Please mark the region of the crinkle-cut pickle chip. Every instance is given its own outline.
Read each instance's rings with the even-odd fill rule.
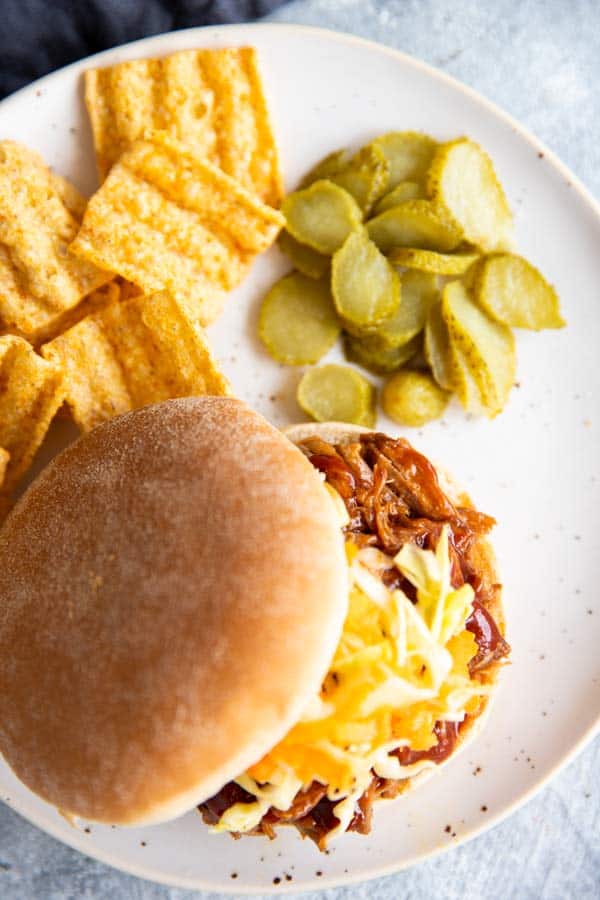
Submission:
[[[393,375],[384,385],[382,393],[382,406],[387,416],[398,424],[414,427],[419,427],[430,421],[440,418],[444,411],[450,398],[450,393],[440,388],[429,373],[412,370],[403,370]]]
[[[351,194],[364,212],[368,213],[375,202],[387,190],[389,167],[386,156],[380,147],[371,144],[362,148],[353,155],[347,150],[334,151],[319,162],[304,178],[301,183],[302,188],[308,187],[316,181],[324,179],[337,184]]]
[[[389,261],[395,265],[430,273],[446,276],[463,275],[479,258],[479,253],[464,251],[452,253],[441,253],[429,250],[403,247],[399,247],[391,250],[388,256]]]
[[[450,340],[448,330],[442,316],[441,303],[437,302],[431,306],[425,327],[424,338],[424,352],[425,358],[435,380],[443,389],[450,391],[454,389],[453,368],[450,352]]]
[[[16,332],[34,343],[42,331],[52,326],[59,317],[77,305],[84,296],[112,278],[110,273],[72,255],[67,247],[78,232],[86,203],[85,199],[67,180],[52,172],[38,153],[20,144],[7,140],[0,142],[0,331]]]
[[[370,219],[367,225],[368,234],[384,254],[397,247],[405,247],[436,250],[444,252],[454,250],[462,240],[462,233],[445,217],[444,213],[428,200],[417,199],[406,201]]]
[[[416,199],[421,199],[425,197],[424,189],[418,182],[408,181],[403,181],[390,191],[383,196],[377,203],[374,211],[376,215],[386,211],[406,201]]]
[[[108,67],[88,70],[85,74],[85,99],[92,127],[99,175],[104,180],[111,167],[131,144],[152,131],[162,130],[190,145],[202,157],[220,168],[251,192],[272,206],[278,206],[283,193],[276,146],[261,82],[256,49],[249,47],[228,47],[179,51],[164,57],[129,60]]]
[[[342,246],[333,256],[331,285],[335,306],[344,323],[355,329],[367,329],[372,328],[395,312],[400,302],[400,283],[397,273],[362,229],[350,234]]]
[[[511,248],[513,224],[512,214],[502,187],[498,179],[491,160],[479,145],[467,138],[462,138],[440,146],[435,155],[427,177],[427,192],[447,213],[449,218],[463,234],[465,240],[486,252]]]
[[[493,417],[503,410],[515,380],[516,358],[514,336],[508,327],[494,321],[472,301],[463,284],[454,280],[445,286],[442,296],[442,314],[452,340],[462,353],[466,364],[480,390],[486,414]]]
[[[340,248],[350,233],[362,224],[362,214],[360,208],[350,193],[330,181],[320,179],[308,187],[288,195],[282,203],[282,212],[285,217],[287,230],[301,243],[309,246],[323,254],[331,255]]]
[[[60,367],[41,358],[25,340],[13,335],[0,336],[0,446],[10,458],[6,462],[2,491],[11,492],[28,469],[35,454],[42,442],[53,418],[63,401],[65,394],[63,376]]]
[[[334,364],[329,364],[324,366],[309,368],[298,384],[297,397],[300,407],[310,416],[317,421],[340,421],[370,427],[375,425],[375,390],[372,384],[352,367]]]
[[[322,180],[328,180],[341,171],[349,164],[352,154],[346,147],[332,152],[328,154],[316,163],[300,181],[299,189],[307,188],[317,181]]]
[[[329,179],[350,193],[355,199],[365,214],[369,212],[374,204],[387,188],[389,167],[385,155],[378,146],[372,145],[361,149],[350,159],[346,167],[341,172],[330,175]]]
[[[560,313],[560,302],[557,293],[536,268],[523,258],[513,254],[495,254],[483,259],[477,268],[474,281],[474,296],[481,307],[498,322],[514,327],[535,330],[550,328],[562,328],[566,324]]]
[[[230,393],[229,385],[214,361],[195,309],[165,293],[147,296],[143,295],[112,304],[99,312],[85,318],[72,328],[41,348],[43,357],[62,366],[66,379],[66,399],[77,424],[85,431],[115,416],[148,404],[178,397],[209,394],[226,395]]]
[[[165,291],[178,299],[183,298],[197,306],[203,325],[213,320],[226,294],[242,280],[256,254],[266,250],[275,240],[284,220],[279,212],[264,204],[222,171],[199,157],[185,145],[164,134],[153,134],[151,138],[134,143],[112,168],[104,183],[89,201],[79,233],[70,248],[72,252],[131,281],[148,294]]]
[[[394,314],[379,325],[375,332],[382,343],[390,347],[398,347],[405,344],[422,331],[424,327],[430,307],[439,297],[438,278],[433,275],[417,271],[407,271],[402,276],[400,280],[401,289],[399,306]]]
[[[311,279],[297,271],[278,281],[266,294],[261,305],[258,328],[260,337],[272,358],[287,365],[297,365],[315,363],[332,347],[340,334],[341,326],[335,311],[327,278],[320,280]]]
[[[319,253],[312,248],[299,242],[284,228],[278,238],[278,244],[279,248],[290,260],[301,273],[311,278],[318,279],[327,273],[330,267],[331,260],[329,256]]]
[[[347,334],[344,338],[344,351],[347,359],[360,365],[376,374],[387,374],[400,368],[413,358],[420,348],[421,342],[417,336],[400,347],[390,347],[383,344],[377,336],[360,338]]]
[[[466,358],[460,346],[450,337],[448,348],[448,359],[451,372],[452,387],[465,411],[477,416],[485,415],[486,409],[483,400],[482,393],[467,364]]]
[[[404,132],[389,132],[375,139],[372,143],[382,149],[388,161],[389,167],[389,175],[388,188],[392,189],[403,181],[421,181],[426,175],[437,147],[437,142],[427,135],[419,132],[406,131]]]

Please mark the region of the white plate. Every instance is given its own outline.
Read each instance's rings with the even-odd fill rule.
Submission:
[[[566,332],[518,333],[519,383],[504,414],[492,422],[466,420],[459,407],[452,407],[443,421],[409,436],[425,453],[444,462],[470,490],[480,507],[498,517],[495,540],[505,584],[505,603],[513,655],[484,735],[446,768],[445,773],[405,799],[379,804],[370,837],[345,836],[326,857],[290,830],[273,842],[210,836],[195,813],[167,825],[140,831],[92,826],[89,832],[73,830],[54,810],[32,796],[0,764],[0,793],[8,804],[47,832],[92,856],[140,876],[176,885],[240,893],[273,889],[320,887],[394,871],[456,844],[489,827],[530,796],[593,735],[600,711],[600,605],[598,588],[600,548],[600,365],[600,220],[598,207],[573,176],[511,119],[459,83],[395,51],[361,40],[314,29],[262,25],[198,29],[150,39],[93,57],[93,65],[191,47],[250,43],[258,48],[288,187],[317,159],[334,148],[363,141],[389,129],[424,129],[442,140],[467,133],[491,153],[516,215],[519,248],[558,286],[569,326]],[[81,98],[81,73],[91,62],[86,61],[57,72],[15,95],[0,106],[0,136],[18,139],[38,148],[52,165],[88,192],[95,186],[91,141]],[[211,337],[237,393],[279,425],[299,418],[293,395],[298,372],[281,369],[262,353],[254,335],[257,306],[263,291],[286,266],[276,249],[257,262],[249,279],[231,298]]]

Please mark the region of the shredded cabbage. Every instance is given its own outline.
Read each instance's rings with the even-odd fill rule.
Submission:
[[[438,720],[462,722],[470,705],[484,694],[487,688],[469,677],[468,663],[478,650],[473,637],[464,627],[471,610],[474,594],[470,585],[452,588],[448,526],[444,526],[435,551],[424,550],[413,544],[406,544],[394,559],[373,548],[347,547],[351,582],[349,609],[340,642],[319,696],[312,699],[301,718],[281,742],[236,782],[256,797],[255,803],[237,804],[225,812],[214,830],[248,831],[257,825],[268,808],[289,809],[297,791],[315,781],[327,786],[328,799],[337,801],[334,812],[340,823],[335,833],[342,833],[350,823],[358,799],[371,782],[373,772],[386,778],[405,778],[435,764],[426,759],[409,766],[401,766],[393,751],[406,746],[415,750],[427,750],[437,742],[432,729]],[[416,589],[417,601],[414,605],[401,590],[389,591],[381,580],[381,571],[395,565]]]

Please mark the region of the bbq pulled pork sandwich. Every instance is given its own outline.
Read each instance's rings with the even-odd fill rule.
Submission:
[[[57,456],[21,499],[0,531],[0,752],[26,786],[68,815],[111,824],[150,824],[176,817],[197,805],[212,830],[273,836],[279,824],[292,824],[323,848],[329,839],[348,830],[368,832],[375,798],[395,796],[440,767],[479,727],[509,647],[504,640],[500,590],[486,536],[494,521],[480,512],[404,440],[340,426],[301,426],[286,437],[238,401],[226,398],[189,398],[148,407],[108,422]]]

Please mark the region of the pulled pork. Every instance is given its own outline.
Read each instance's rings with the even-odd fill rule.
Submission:
[[[478,645],[478,652],[468,665],[472,676],[483,677],[486,669],[511,651],[489,609],[500,589],[477,564],[476,542],[495,525],[495,520],[469,507],[455,506],[441,489],[434,467],[404,439],[393,439],[378,433],[367,433],[351,444],[333,445],[317,437],[307,438],[299,447],[343,499],[350,519],[345,529],[347,538],[362,547],[373,546],[393,556],[409,541],[425,549],[435,549],[444,523],[450,528],[451,575],[453,588],[469,583],[475,592],[473,611],[466,624]],[[271,808],[252,833],[275,837],[275,825],[292,824],[324,850],[328,834],[339,825],[333,811],[337,801],[328,800],[326,786],[314,781],[308,788],[298,793],[290,809],[282,811]],[[373,803],[377,798],[394,798],[406,785],[406,780],[385,779],[373,774],[372,782],[358,802],[348,830],[365,834],[370,831]],[[438,742],[426,752],[402,748],[395,752],[402,765],[411,765],[425,758],[439,764],[453,753],[463,723],[440,722],[433,729]],[[253,802],[254,797],[231,781],[199,808],[205,822],[214,825],[232,804]],[[382,578],[388,589],[402,589],[412,602],[416,602],[415,589],[396,568],[382,572]]]

